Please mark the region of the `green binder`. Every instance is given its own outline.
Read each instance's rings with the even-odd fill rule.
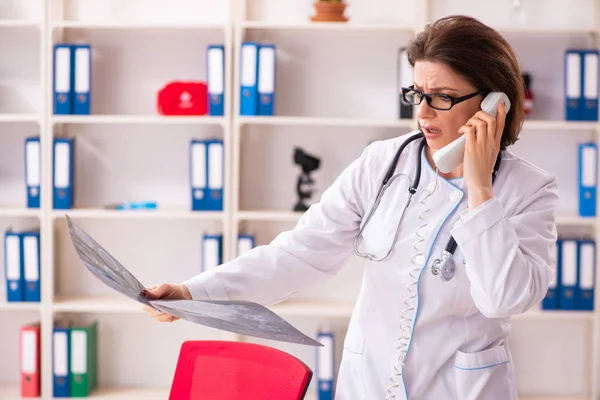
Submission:
[[[71,326],[70,337],[70,369],[71,373],[70,386],[71,397],[87,397],[96,388],[97,382],[97,321],[95,321],[86,326]]]

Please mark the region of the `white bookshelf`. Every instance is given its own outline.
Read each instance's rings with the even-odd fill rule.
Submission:
[[[396,119],[395,51],[439,13],[466,12],[493,22],[516,47],[527,68],[536,65],[523,51],[548,37],[556,38],[556,46],[599,39],[600,29],[597,18],[588,15],[565,18],[558,13],[545,15],[533,24],[510,26],[500,10],[508,4],[493,4],[491,11],[482,11],[475,0],[379,0],[390,10],[382,15],[361,0],[351,2],[349,23],[310,23],[311,4],[297,0],[285,5],[295,9],[287,12],[277,0],[230,0],[222,2],[179,0],[167,4],[158,0],[52,0],[26,1],[10,0],[8,9],[0,5],[0,33],[8,32],[27,43],[15,59],[5,58],[0,65],[8,68],[9,93],[26,99],[14,106],[0,102],[0,127],[4,135],[1,158],[22,160],[22,138],[38,131],[43,141],[42,209],[24,209],[24,190],[11,177],[22,177],[22,172],[10,170],[10,179],[0,186],[22,190],[19,194],[0,196],[0,223],[5,226],[39,224],[42,237],[42,304],[0,303],[0,315],[14,332],[22,322],[38,319],[42,324],[42,399],[52,399],[52,319],[59,315],[83,322],[98,318],[101,328],[98,342],[105,346],[128,346],[139,356],[135,368],[120,356],[99,358],[100,387],[90,398],[111,400],[128,398],[161,399],[168,397],[168,384],[181,341],[205,338],[246,338],[186,324],[156,324],[144,315],[141,305],[105,289],[79,263],[67,237],[65,214],[84,227],[148,285],[165,281],[180,281],[198,272],[194,269],[200,258],[200,238],[205,231],[223,233],[225,262],[236,256],[236,237],[241,232],[256,233],[257,244],[267,244],[280,231],[293,228],[303,214],[292,211],[298,167],[291,162],[291,150],[296,144],[321,157],[324,165],[315,175],[321,192],[369,141],[398,135],[417,128],[417,121]],[[525,399],[598,399],[600,318],[597,312],[548,312],[535,309],[514,318],[513,342],[526,343],[528,332],[548,327],[564,341],[578,332],[588,336],[582,350],[594,355],[592,359],[578,358],[570,367],[584,376],[581,380],[550,375],[530,383],[521,378]],[[205,79],[205,45],[217,41],[226,47],[226,116],[168,117],[156,114],[153,95],[169,79]],[[351,314],[361,276],[354,262],[334,282],[270,307],[309,334],[329,323],[342,332]],[[93,57],[92,115],[52,115],[52,44],[63,41],[91,41]],[[246,39],[275,42],[280,50],[275,117],[239,117],[239,67],[237,61],[241,43]],[[188,205],[187,146],[191,137],[223,137],[226,149],[226,200],[224,212],[192,212]],[[531,151],[534,141],[547,136],[547,146],[571,145],[579,140],[596,140],[600,123],[561,120],[560,87],[541,89],[547,81],[560,86],[560,72],[543,73],[551,67],[544,65],[535,70],[534,87],[540,88],[539,104],[547,105],[547,111],[533,115],[524,123],[522,152]],[[77,138],[76,207],[71,210],[52,210],[52,139],[63,134]],[[600,237],[600,225],[596,218],[581,218],[568,206],[557,215],[558,230]],[[116,211],[103,206],[118,200],[144,200],[154,192],[159,198],[158,210]],[[0,399],[19,399],[17,375],[0,380]],[[314,368],[314,349],[287,347]],[[572,392],[580,389],[582,397],[529,395],[546,391]],[[583,0],[590,14],[598,15],[600,0]],[[356,70],[365,67],[374,75],[367,81]],[[144,368],[157,358],[166,360],[163,366]],[[363,52],[382,62],[376,64],[359,55]],[[118,377],[124,370],[136,370],[129,378]],[[526,153],[535,160],[543,159],[541,152]],[[573,186],[565,185],[566,203]],[[341,152],[338,144],[348,145],[350,150]],[[163,150],[178,152],[164,158]],[[141,43],[156,51],[140,49]],[[133,147],[143,141],[142,151]],[[313,385],[308,398],[315,398]],[[366,90],[366,98],[355,94]],[[169,344],[155,349],[157,342]],[[560,348],[576,345],[570,341]]]

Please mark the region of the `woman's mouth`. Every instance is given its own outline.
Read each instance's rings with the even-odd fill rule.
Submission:
[[[422,126],[421,129],[425,136],[425,137],[429,139],[438,137],[442,134],[442,130],[436,127],[432,126]]]

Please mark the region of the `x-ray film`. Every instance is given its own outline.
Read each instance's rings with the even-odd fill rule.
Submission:
[[[87,233],[73,222],[67,214],[67,222],[72,242],[82,262],[90,272],[109,287],[132,299],[161,311],[185,320],[222,330],[250,336],[279,341],[315,346],[323,346],[319,342],[302,333],[269,309],[257,303],[246,301],[179,300],[162,299],[158,300],[150,300],[144,296],[142,292],[146,287]]]

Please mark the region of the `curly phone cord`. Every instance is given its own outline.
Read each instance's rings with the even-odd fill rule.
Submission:
[[[426,237],[420,232],[426,228],[427,223],[423,215],[430,211],[425,202],[436,190],[438,186],[437,174],[436,172],[435,185],[432,190],[424,189],[421,192],[421,198],[419,201],[423,209],[419,212],[418,217],[422,224],[416,229],[416,233],[418,240],[412,245],[415,251],[410,259],[413,267],[409,273],[411,281],[407,286],[407,290],[409,294],[404,300],[405,307],[401,313],[400,329],[401,333],[397,340],[396,348],[398,355],[397,361],[394,366],[394,370],[390,378],[391,384],[387,389],[387,395],[384,400],[391,400],[396,398],[394,392],[400,385],[402,381],[403,370],[405,367],[405,359],[408,348],[409,341],[411,337],[413,320],[411,314],[415,309],[415,305],[413,300],[417,298],[417,288],[420,272],[423,266],[423,248]]]

